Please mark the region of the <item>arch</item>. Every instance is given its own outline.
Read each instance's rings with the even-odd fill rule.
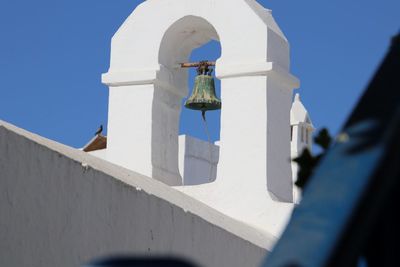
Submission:
[[[177,63],[187,60],[193,50],[212,40],[220,41],[217,31],[211,23],[204,18],[192,15],[188,15],[179,19],[175,22],[167,29],[162,38],[159,49],[159,63],[165,66],[175,68]]]
[[[192,15],[188,15],[179,19],[171,25],[165,32],[160,43],[158,57],[158,61],[161,68],[158,77],[158,82],[154,89],[155,91],[152,106],[152,119],[154,123],[152,125],[152,176],[162,179],[169,174],[165,172],[165,169],[172,170],[175,177],[180,177],[173,182],[184,181],[183,173],[179,174],[179,140],[178,136],[179,128],[182,98],[187,96],[188,69],[184,69],[177,67],[180,63],[188,61],[192,51],[213,39],[219,41],[219,36],[216,30],[206,19]],[[183,153],[187,154],[186,148]],[[188,138],[187,142],[193,139]],[[167,143],[164,141],[168,137]]]
[[[129,76],[126,72],[132,73],[134,72],[153,71],[153,76],[155,75],[154,71],[160,70],[159,61],[160,48],[166,33],[173,26],[178,28],[180,19],[187,20],[185,17],[200,18],[213,26],[218,34],[222,49],[222,55],[218,65],[228,68],[240,64],[253,65],[273,61],[285,69],[289,67],[288,46],[286,39],[275,22],[270,12],[253,0],[223,0],[217,1],[209,0],[197,1],[175,0],[148,0],[139,5],[119,29],[112,39],[112,46],[110,68],[104,79],[106,83],[117,82],[117,78],[121,79]],[[138,80],[150,77],[142,75],[136,75],[136,79],[132,75],[130,79]],[[267,55],[268,46],[280,51]],[[227,10],[228,6],[236,6],[234,8]],[[200,22],[199,27],[206,26]],[[266,37],[273,34],[272,39]],[[257,42],[249,42],[249,40],[257,40]],[[201,34],[195,35],[201,38]],[[215,38],[212,33],[211,38]]]
[[[183,96],[187,96],[187,80],[188,70],[179,68],[179,63],[186,62],[189,60],[190,55],[193,50],[203,45],[211,40],[215,40],[220,41],[219,35],[214,27],[206,19],[192,15],[188,15],[179,19],[168,28],[164,34],[160,43],[158,58],[158,62],[164,72],[167,70],[168,74],[168,79],[161,82],[165,84],[173,84],[179,95]],[[160,76],[161,79],[166,76]]]
[[[190,135],[201,140],[208,141],[208,136],[205,130],[201,114],[199,111],[188,109],[183,106],[180,116],[180,124],[179,131],[180,135]],[[207,60],[216,61],[221,57],[221,46],[219,41],[211,40],[211,41],[193,50],[190,55],[188,61],[191,62],[195,62],[207,59]],[[215,110],[217,111],[207,112],[207,124],[209,128],[209,136],[212,143],[220,140],[220,118],[221,110]],[[197,73],[196,68],[188,68],[188,92],[182,102],[182,105],[192,93],[192,91]],[[220,99],[221,92],[220,79],[214,77],[216,96]]]

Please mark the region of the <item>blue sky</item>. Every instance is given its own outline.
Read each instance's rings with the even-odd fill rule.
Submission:
[[[109,64],[110,42],[112,36],[126,18],[141,1],[127,0],[36,0],[0,0],[0,79],[0,119],[59,142],[76,147],[81,147],[91,138],[99,125],[107,123],[108,88],[101,83],[101,73],[107,72]],[[400,30],[400,0],[346,0],[327,1],[317,0],[302,1],[286,0],[261,0],[262,5],[273,10],[273,15],[291,44],[291,72],[301,80],[300,94],[316,128],[327,127],[334,133],[338,131],[362,92],[388,48],[390,38]],[[198,112],[183,111],[180,132],[206,139]],[[220,52],[218,43],[214,42],[193,52],[192,60],[218,58]],[[210,137],[216,141],[219,137],[219,112],[209,112]]]

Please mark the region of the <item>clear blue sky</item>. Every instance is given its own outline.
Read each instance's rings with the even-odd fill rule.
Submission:
[[[0,0],[0,79],[0,119],[10,122],[18,126],[46,137],[76,147],[81,147],[91,138],[99,125],[107,123],[108,89],[100,82],[101,74],[108,71],[111,37],[125,19],[141,1],[129,0]],[[300,93],[304,104],[309,111],[314,124],[318,128],[326,126],[334,133],[338,131],[387,50],[390,38],[400,30],[400,0],[340,0],[330,1],[312,0],[306,1],[290,0],[261,0],[261,4],[273,10],[273,15],[291,44],[291,70],[301,81]],[[205,139],[199,113],[185,111],[182,117],[181,132]],[[216,59],[220,53],[218,43],[212,43],[193,52],[192,59]],[[209,115],[212,140],[218,139],[218,111]]]

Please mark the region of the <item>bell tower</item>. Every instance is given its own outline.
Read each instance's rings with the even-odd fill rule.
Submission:
[[[291,157],[292,159],[296,158],[302,154],[303,150],[307,148],[312,153],[312,137],[314,130],[315,130],[308,112],[301,101],[299,93],[297,93],[294,98],[290,113],[291,135]],[[292,161],[292,170],[293,182],[297,182],[298,164]],[[295,187],[293,191],[294,193],[294,202],[299,203],[301,196],[301,192],[298,187]]]
[[[271,233],[278,233],[291,210],[293,199],[292,177],[290,163],[290,109],[293,89],[299,86],[299,80],[290,74],[289,47],[287,40],[272,17],[271,11],[264,8],[254,0],[147,0],[137,7],[112,38],[110,68],[101,78],[109,88],[108,136],[106,158],[110,161],[173,186],[224,213],[264,229],[267,224]],[[187,69],[182,69],[179,63],[187,62],[191,51],[211,40],[218,40],[221,44],[221,55],[215,66],[216,77],[221,80],[221,139],[219,143],[219,160],[216,180],[211,183],[189,187],[183,186],[178,166],[178,129],[182,98],[187,95]]]

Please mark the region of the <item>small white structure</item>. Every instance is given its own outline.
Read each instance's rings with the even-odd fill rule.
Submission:
[[[312,135],[315,130],[307,110],[305,108],[300,99],[300,95],[296,93],[292,107],[290,113],[291,137],[291,158],[293,159],[301,155],[302,152],[306,147],[311,153],[312,149]],[[292,166],[293,182],[296,182],[297,179],[298,167],[297,163],[292,162]],[[296,186],[294,189],[294,202],[297,203],[300,201],[300,191]]]

